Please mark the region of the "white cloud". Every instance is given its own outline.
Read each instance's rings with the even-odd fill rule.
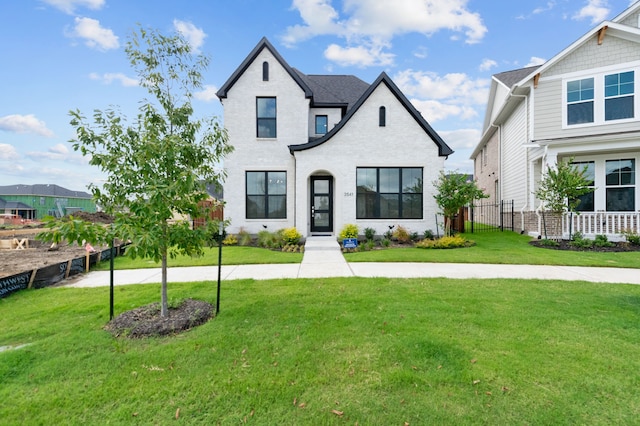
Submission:
[[[533,56],[532,56],[529,61],[525,66],[525,68],[527,67],[541,65],[545,63],[546,61],[546,59]]]
[[[290,46],[319,35],[334,35],[345,39],[347,45],[339,48],[336,44],[329,47],[336,58],[352,65],[351,58],[360,56],[364,62],[359,65],[364,66],[371,64],[377,65],[394,58],[388,53],[384,53],[383,49],[391,47],[391,41],[395,36],[415,32],[429,36],[442,30],[449,30],[456,34],[464,34],[466,43],[472,44],[481,41],[487,31],[479,14],[471,12],[466,8],[467,0],[449,0],[445,2],[438,0],[395,0],[391,8],[388,3],[377,0],[345,0],[343,4],[343,19],[332,5],[331,0],[294,0],[292,8],[299,11],[304,24],[288,27],[282,38],[284,44]]]
[[[484,59],[479,67],[479,70],[482,71],[487,71],[497,66],[498,65],[496,61],[489,59]]]
[[[18,159],[19,155],[17,151],[14,146],[7,144],[0,143],[0,161],[13,161]]]
[[[587,0],[586,5],[573,15],[573,19],[576,20],[590,19],[592,26],[599,23],[606,19],[610,12],[609,6],[607,0]]]
[[[101,50],[115,49],[119,47],[118,37],[109,29],[101,27],[100,22],[94,19],[82,17],[75,17],[75,26],[72,31],[67,34],[70,37],[75,37],[83,39],[86,45],[92,48],[97,48]]]
[[[43,2],[52,6],[68,14],[74,14],[76,7],[85,7],[94,10],[98,10],[102,8],[105,4],[105,0],[42,0]]]
[[[38,119],[33,114],[23,115],[13,114],[15,115],[8,115],[0,118],[0,130],[18,133],[33,133],[48,137],[53,137],[54,133],[46,127],[46,123]]]
[[[106,73],[101,75],[96,73],[92,73],[88,75],[90,79],[100,81],[106,84],[110,84],[116,81],[120,81],[121,85],[127,87],[138,86],[139,83],[137,79],[131,78],[122,73]]]
[[[211,85],[205,85],[202,91],[194,93],[194,98],[202,101],[209,102],[213,100],[217,99],[216,92],[217,92],[217,88],[215,86]]]
[[[52,161],[62,161],[78,165],[88,164],[89,158],[85,157],[78,153],[71,152],[65,144],[59,143],[49,148],[46,152],[40,151],[31,151],[26,154],[27,157],[35,161],[49,160]]]
[[[204,43],[204,39],[208,36],[201,28],[197,28],[193,23],[174,19],[173,23],[174,27],[178,32],[182,34],[187,41],[191,47],[194,53],[200,53],[200,48]]]
[[[457,129],[459,130],[447,131],[440,131],[439,134],[453,150],[474,149],[481,137],[481,132],[477,129]]]
[[[364,46],[350,47],[344,48],[335,44],[330,44],[323,54],[329,60],[343,66],[358,66],[362,67],[373,66],[387,66],[392,64],[395,55],[388,53],[384,53],[381,46],[377,46],[370,48]]]

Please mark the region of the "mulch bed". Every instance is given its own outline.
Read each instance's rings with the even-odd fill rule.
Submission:
[[[142,338],[147,337],[172,335],[180,333],[207,322],[214,315],[214,306],[206,302],[192,299],[185,299],[177,308],[169,307],[169,316],[164,318],[160,316],[160,303],[154,303],[122,313],[107,324],[104,328],[116,337]]]
[[[577,247],[571,244],[571,241],[567,240],[562,240],[556,241],[559,245],[550,245],[543,240],[539,239],[530,241],[529,244],[536,247],[557,250],[564,250],[586,252],[631,252],[640,251],[640,245],[636,245],[625,242],[611,242],[612,246],[610,247],[602,247],[594,245],[586,248],[582,247]]]

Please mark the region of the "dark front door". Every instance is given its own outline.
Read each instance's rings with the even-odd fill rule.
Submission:
[[[333,181],[332,177],[322,176],[311,177],[311,232],[333,232],[333,190],[332,192]]]

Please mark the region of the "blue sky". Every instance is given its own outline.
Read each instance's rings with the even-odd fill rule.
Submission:
[[[215,93],[263,36],[267,37],[290,65],[308,74],[352,74],[370,83],[385,70],[445,141],[456,151],[446,162],[446,169],[473,172],[469,154],[478,141],[492,74],[541,63],[555,55],[603,20],[612,19],[634,2],[629,0],[345,0],[207,0],[170,1],[146,0],[1,0],[0,13],[0,185],[45,183],[56,184],[75,190],[85,190],[90,182],[98,184],[103,177],[67,142],[74,137],[67,112],[78,109],[89,117],[94,110],[118,106],[124,115],[133,119],[139,101],[146,97],[128,63],[123,48],[138,24],[169,34],[180,30],[196,50],[212,58],[204,78],[205,87],[193,102],[197,117],[216,115],[222,120],[222,107]]]

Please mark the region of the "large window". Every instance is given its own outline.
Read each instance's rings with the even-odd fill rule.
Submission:
[[[256,100],[257,128],[257,138],[276,138],[276,97],[258,97]]]
[[[581,79],[567,82],[567,124],[572,125],[576,124],[591,123],[594,121],[594,78]]]
[[[610,160],[605,162],[606,178],[606,211],[635,211],[635,159],[623,159],[621,160]]]
[[[423,168],[357,168],[357,193],[356,206],[358,219],[421,219],[423,215]]]
[[[246,219],[277,219],[286,218],[286,172],[282,171],[252,171],[246,173]]]
[[[595,211],[594,197],[595,185],[595,161],[585,161],[583,162],[573,162],[572,164],[580,171],[584,171],[584,176],[586,180],[588,180],[591,191],[579,197],[580,202],[576,208],[577,211],[591,212]]]
[[[326,115],[319,115],[315,116],[315,133],[318,134],[326,134],[328,130],[328,116]]]
[[[605,76],[604,86],[605,100],[605,120],[616,120],[634,117],[634,71],[608,75]]]

